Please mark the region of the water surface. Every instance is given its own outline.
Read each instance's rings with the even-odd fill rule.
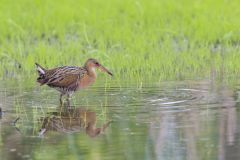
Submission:
[[[12,80],[7,82],[2,82],[0,86],[0,106],[2,109],[2,114],[0,122],[0,158],[9,160],[18,159],[83,159],[130,160],[134,159],[159,160],[183,160],[187,159],[191,160],[214,159],[225,160],[223,159],[231,160],[240,159],[240,130],[239,93],[238,91],[240,87],[239,83],[219,82],[215,82],[208,80],[202,80],[174,81],[143,83],[139,85],[134,83],[120,83],[100,81],[90,88],[75,94],[72,99],[71,108],[59,108],[58,92],[47,87],[39,87],[36,83]]]

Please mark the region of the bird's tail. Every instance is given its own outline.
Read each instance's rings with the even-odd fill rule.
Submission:
[[[44,75],[46,73],[46,69],[42,67],[42,66],[37,63],[35,63],[37,71],[38,71],[39,75]]]
[[[46,69],[42,67],[42,66],[37,63],[35,63],[37,71],[38,71],[39,77],[37,78],[37,82],[41,84],[40,85],[46,84],[45,83],[45,79]]]

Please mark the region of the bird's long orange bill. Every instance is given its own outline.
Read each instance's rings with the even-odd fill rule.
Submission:
[[[112,76],[114,75],[106,68],[101,65],[100,67],[99,67],[102,72],[105,72]]]

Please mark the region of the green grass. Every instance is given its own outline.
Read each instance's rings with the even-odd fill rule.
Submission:
[[[210,0],[182,0],[178,1],[174,0],[114,0],[110,1],[94,0],[60,0],[56,1],[40,0],[22,0],[18,2],[11,0],[0,0],[0,75],[6,77],[31,76],[34,71],[34,62],[36,61],[44,66],[51,67],[62,65],[82,65],[87,58],[92,57],[99,59],[103,64],[112,70],[117,78],[122,79],[137,79],[139,80],[150,79],[154,76],[160,79],[183,79],[193,77],[208,77],[213,70],[220,74],[223,72],[230,76],[236,76],[240,70],[240,53],[239,46],[240,22],[239,18],[240,12],[239,8],[240,1]]]

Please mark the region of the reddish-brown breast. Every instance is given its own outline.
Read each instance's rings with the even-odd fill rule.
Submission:
[[[81,89],[87,87],[91,85],[95,82],[96,78],[96,74],[91,75],[87,74],[85,74],[79,81],[79,89]]]

